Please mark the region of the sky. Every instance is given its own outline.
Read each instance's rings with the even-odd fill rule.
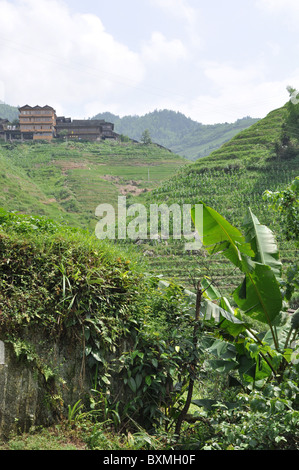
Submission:
[[[88,118],[107,111],[119,115],[142,115],[157,110],[167,109],[179,112],[203,124],[231,122],[246,116],[262,118],[271,111],[284,105],[289,98],[287,86],[299,89],[299,4],[298,0],[83,0],[0,0],[0,100],[13,106],[33,105],[52,105],[58,114],[74,118]]]

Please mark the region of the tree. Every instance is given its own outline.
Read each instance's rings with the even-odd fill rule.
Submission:
[[[281,214],[283,225],[283,229],[287,240],[294,240],[299,244],[299,177],[296,177],[294,181],[285,189],[281,191],[273,192],[266,190],[263,195],[264,200],[270,204],[271,209],[277,211]]]
[[[299,177],[296,177],[294,181],[287,187],[283,190],[274,192],[268,190],[264,192],[263,197],[264,200],[269,203],[271,209],[279,213],[281,218],[281,225],[286,239],[295,241],[296,244],[299,248]],[[287,300],[290,300],[293,294],[299,287],[299,274],[298,263],[293,263],[288,270],[287,273],[286,294]]]
[[[286,120],[286,131],[290,137],[294,139],[298,142],[299,138],[299,98],[298,100],[299,95],[298,91],[291,87],[287,87],[287,91],[289,92],[290,98],[287,104],[287,108],[288,114]]]
[[[67,141],[68,141],[68,130],[66,129],[64,129],[59,132],[59,137],[61,137]]]
[[[148,129],[145,129],[143,133],[142,132],[141,141],[146,145],[147,145],[151,143],[152,142],[150,134]]]

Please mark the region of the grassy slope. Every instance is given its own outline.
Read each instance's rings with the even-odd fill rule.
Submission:
[[[148,146],[130,143],[120,144],[113,141],[96,143],[78,142],[59,142],[53,143],[32,143],[0,144],[0,205],[6,209],[61,218],[72,224],[93,228],[95,223],[94,213],[98,204],[105,203],[116,205],[118,194],[135,194],[152,189],[175,173],[178,168],[186,163],[186,160],[170,152],[153,145]]]
[[[279,218],[272,213],[262,199],[263,192],[267,189],[274,190],[282,188],[299,174],[299,155],[295,159],[284,161],[277,159],[274,152],[274,144],[279,138],[285,115],[285,107],[272,112],[264,119],[239,134],[208,157],[199,160],[193,165],[186,167],[156,190],[141,199],[147,199],[147,203],[167,202],[168,205],[175,202],[180,204],[205,202],[218,211],[234,225],[240,226],[249,205],[261,222],[268,225],[277,235],[282,258],[286,265],[294,259],[295,253],[294,244],[285,242],[280,233]],[[158,273],[163,273],[167,277],[173,277],[179,280],[188,287],[192,287],[192,277],[199,278],[205,275],[211,276],[226,295],[230,292],[239,280],[238,273],[232,272],[232,268],[225,260],[217,258],[207,259],[203,256],[189,255],[184,251],[183,243],[177,242],[167,246],[163,243],[150,247],[154,254],[149,260],[153,270]]]

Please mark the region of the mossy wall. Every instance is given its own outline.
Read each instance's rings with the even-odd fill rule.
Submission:
[[[84,365],[85,361],[82,351],[83,343],[81,339],[73,334],[58,338],[50,337],[45,331],[34,328],[22,332],[19,336],[19,342],[15,344],[4,342],[4,359],[0,365],[0,437],[8,437],[10,432],[28,431],[31,426],[48,426],[67,414],[67,406],[73,404],[79,399],[86,397],[90,389],[89,377],[86,373]]]
[[[90,235],[72,230],[41,219],[34,219],[8,214],[4,210],[0,216],[0,435],[7,436],[11,431],[26,430],[33,425],[49,425],[67,413],[68,406],[72,406],[80,399],[84,400],[95,386],[104,394],[106,384],[110,393],[128,397],[128,393],[122,391],[117,375],[111,378],[111,362],[122,354],[128,341],[123,339],[127,335],[130,339],[130,320],[138,311],[139,294],[142,284],[142,275],[135,267],[134,261],[123,252],[112,246],[100,242]]]

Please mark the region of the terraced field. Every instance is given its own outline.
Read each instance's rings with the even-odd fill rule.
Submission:
[[[285,268],[291,264],[298,255],[293,243],[285,241],[282,234],[279,216],[271,211],[262,198],[263,192],[268,189],[275,191],[283,188],[299,175],[299,155],[289,160],[281,160],[275,153],[275,145],[281,134],[286,112],[285,107],[272,112],[265,118],[239,134],[208,157],[198,160],[194,165],[183,168],[174,176],[150,193],[139,198],[148,204],[166,202],[169,206],[174,203],[182,204],[197,204],[202,201],[219,212],[234,225],[240,228],[246,211],[249,206],[262,223],[268,225],[276,234]],[[206,275],[211,277],[224,295],[228,295],[238,284],[240,280],[238,272],[232,271],[231,265],[219,257],[205,257],[205,253],[201,251],[192,255],[184,251],[184,243],[175,242],[170,240],[166,244],[162,241],[159,245],[143,247],[152,254],[147,258],[153,272],[163,275],[167,278],[175,278],[188,288],[192,288],[194,281]]]
[[[0,206],[7,209],[59,218],[74,225],[80,225],[93,230],[96,222],[94,214],[97,204],[106,203],[116,206],[118,195],[134,195],[151,190],[159,185],[162,181],[175,173],[181,166],[186,164],[187,160],[155,145],[147,145],[128,143],[123,143],[105,141],[97,143],[82,142],[28,143],[1,143],[0,148],[0,169],[1,185]]]
[[[287,267],[297,255],[294,244],[285,241],[282,235],[279,217],[271,212],[262,198],[263,191],[281,189],[291,182],[299,173],[299,156],[285,160],[276,155],[275,145],[280,138],[286,118],[287,107],[270,112],[267,117],[240,133],[209,156],[192,163],[158,146],[127,143],[105,142],[95,143],[81,142],[29,143],[19,144],[1,143],[0,148],[0,206],[10,210],[46,215],[93,231],[96,223],[95,208],[102,203],[109,203],[116,207],[118,195],[128,195],[127,203],[140,202],[148,206],[152,204],[196,204],[202,201],[217,210],[233,224],[239,227],[249,206],[261,222],[269,226],[277,235],[283,261]],[[188,288],[192,288],[196,280],[206,275],[211,277],[224,295],[228,295],[240,279],[223,258],[207,258],[204,251],[192,254],[185,251],[183,241],[146,241],[135,245],[147,261],[149,271],[163,276],[167,279],[176,279]]]

